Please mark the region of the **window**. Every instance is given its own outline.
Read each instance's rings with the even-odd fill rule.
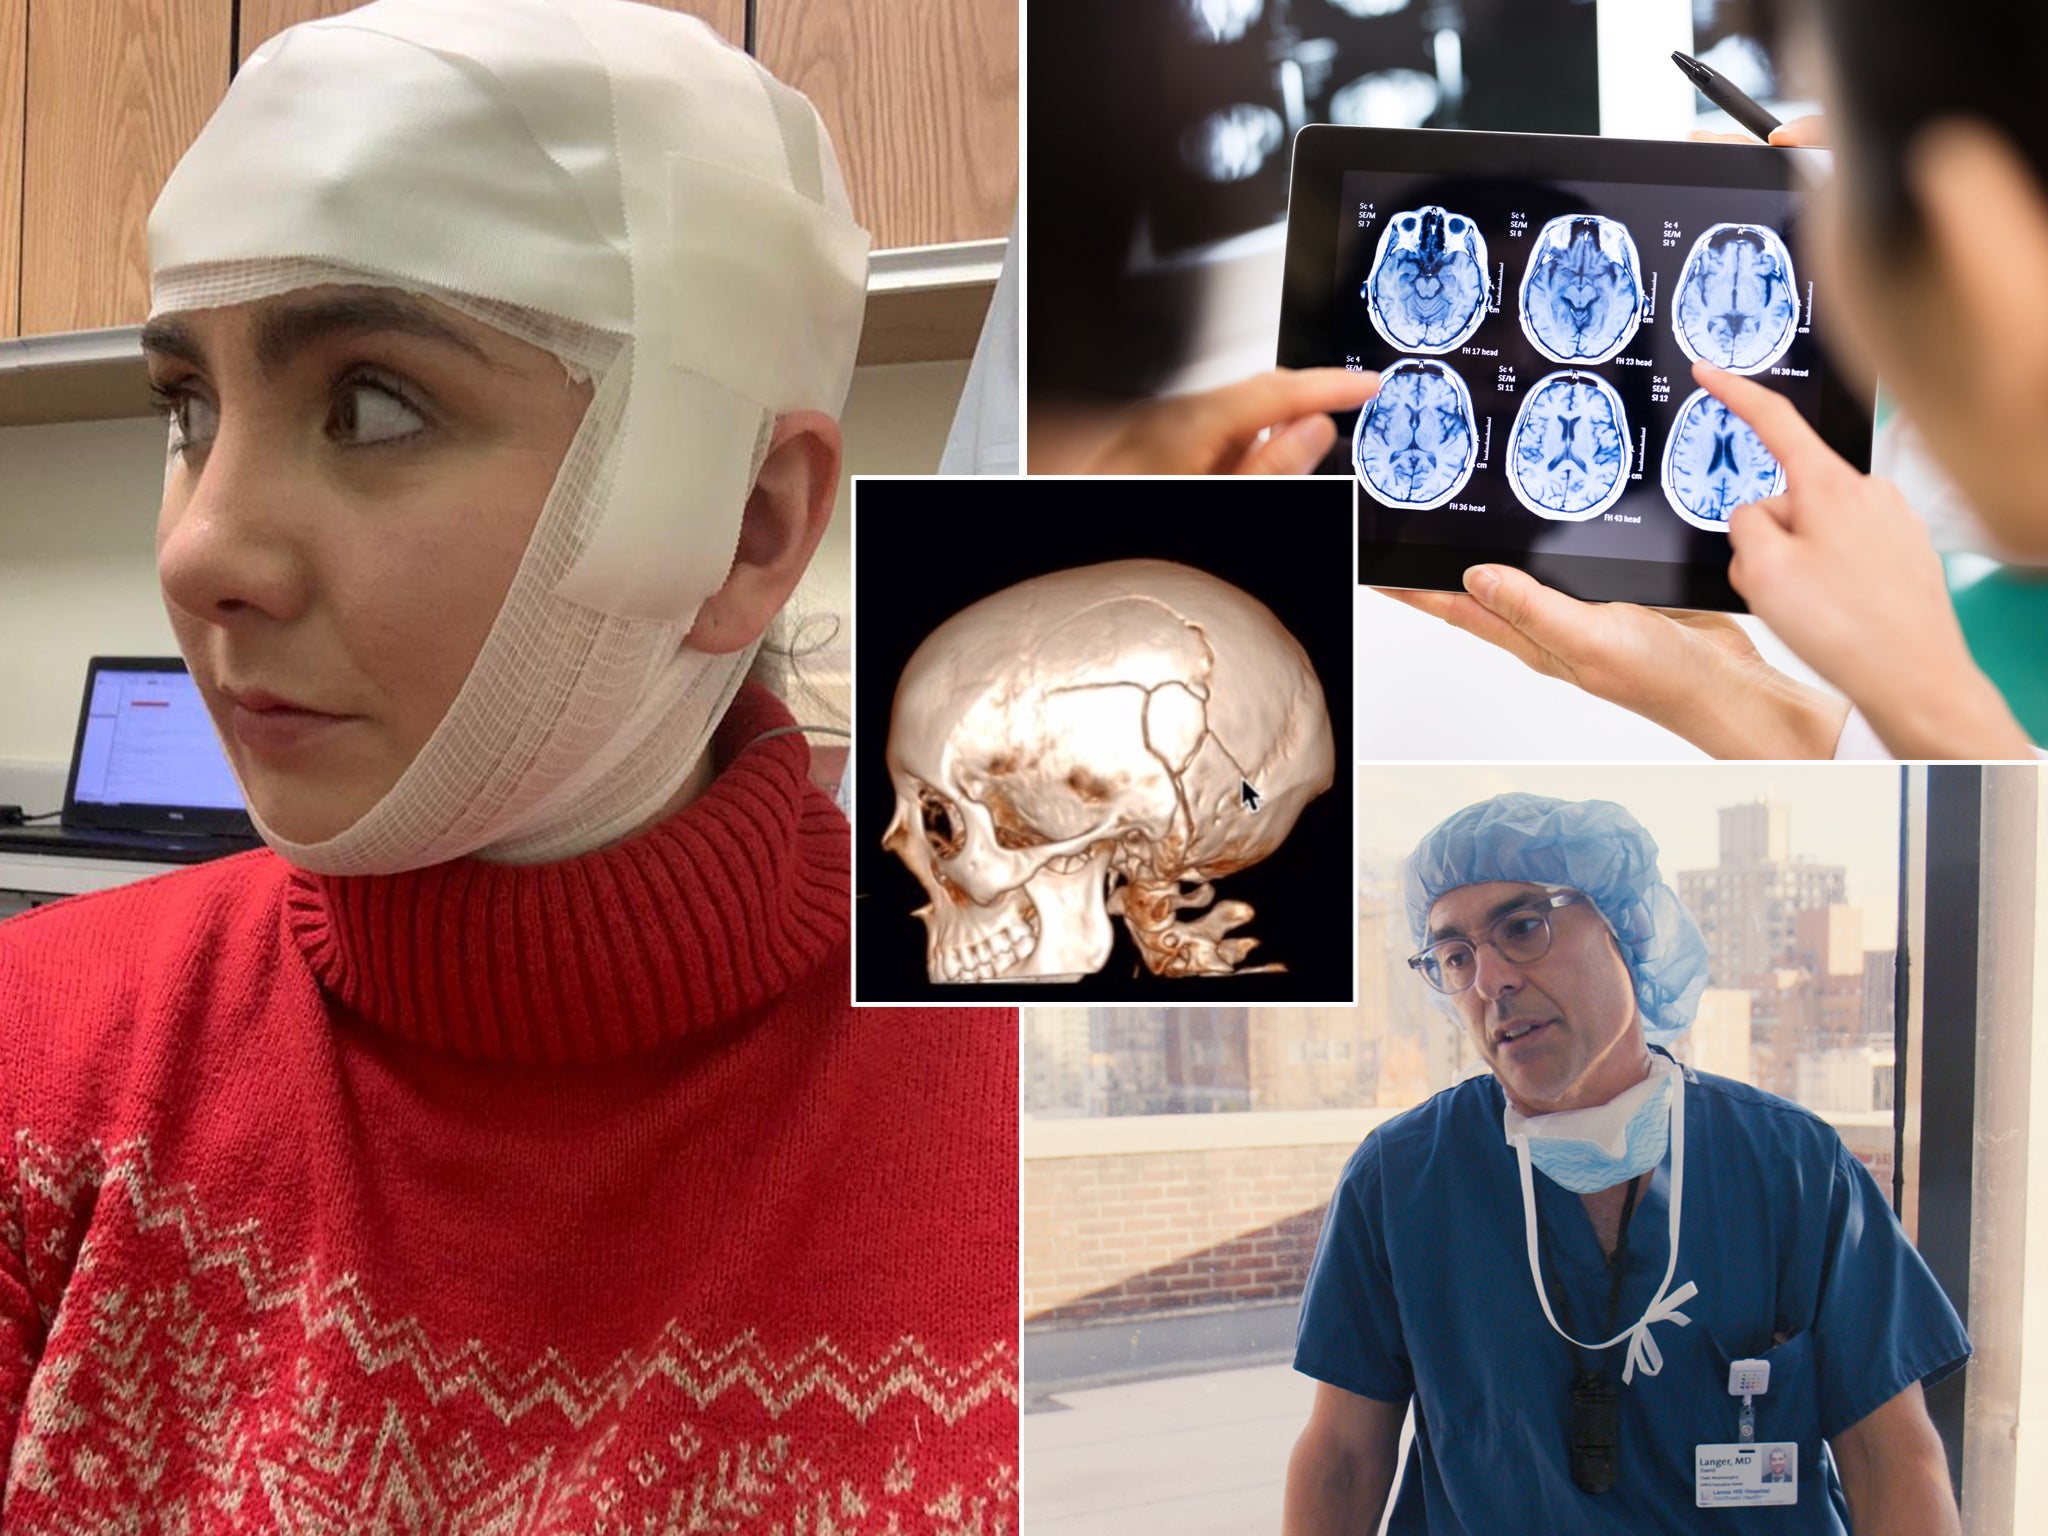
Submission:
[[[1401,898],[1401,862],[1424,833],[1457,808],[1507,790],[1622,802],[1658,839],[1662,873],[1700,924],[1710,952],[1709,990],[1678,1055],[1699,1070],[1742,1079],[1804,1104],[1830,1121],[1888,1191],[1895,1188],[1900,1060],[1894,1020],[1901,879],[1901,770],[1888,764],[1773,766],[1370,768],[1359,771],[1359,1006],[1354,1009],[1026,1009],[1025,1381],[1033,1414],[1026,1420],[1028,1497],[1038,1519],[1087,1514],[1091,1497],[1158,1504],[1161,1519],[1230,1514],[1242,1528],[1275,1529],[1286,1458],[1314,1388],[1290,1370],[1294,1317],[1326,1204],[1344,1162],[1370,1130],[1484,1065],[1406,962],[1415,947]],[[1117,1477],[1084,1477],[1090,1457],[1120,1468]],[[1132,1466],[1158,1468],[1153,1485],[1134,1484]]]

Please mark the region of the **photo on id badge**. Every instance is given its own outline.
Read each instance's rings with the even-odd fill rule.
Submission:
[[[1798,1449],[1797,1442],[1701,1445],[1696,1452],[1696,1506],[1702,1508],[1760,1505],[1788,1505],[1797,1503]]]

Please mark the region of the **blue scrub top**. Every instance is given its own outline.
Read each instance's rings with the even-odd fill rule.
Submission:
[[[1682,1307],[1691,1325],[1655,1324],[1664,1369],[1621,1388],[1620,1481],[1607,1494],[1586,1495],[1571,1482],[1567,1444],[1574,1352],[1544,1318],[1529,1275],[1516,1156],[1503,1137],[1503,1093],[1491,1075],[1461,1083],[1378,1129],[1350,1158],[1329,1208],[1299,1317],[1296,1370],[1384,1403],[1414,1399],[1415,1433],[1389,1530],[1391,1536],[1494,1536],[1511,1531],[1640,1536],[1653,1532],[1753,1532],[1847,1536],[1847,1504],[1823,1444],[1917,1381],[1931,1384],[1961,1366],[1971,1349],[1958,1317],[1867,1173],[1829,1126],[1807,1110],[1747,1085],[1686,1070],[1684,1223],[1673,1290],[1692,1280],[1700,1292]],[[1610,1275],[1582,1200],[1538,1172],[1535,1183],[1546,1269],[1566,1293],[1559,1319],[1579,1340],[1598,1341],[1638,1321],[1669,1260],[1669,1154],[1632,1215],[1616,1328],[1605,1329]],[[1729,1362],[1745,1357],[1771,1362],[1770,1391],[1755,1400],[1756,1441],[1799,1443],[1797,1506],[1698,1510],[1694,1495],[1695,1446],[1737,1442],[1739,1401],[1727,1392]],[[1586,1358],[1619,1380],[1627,1344]]]

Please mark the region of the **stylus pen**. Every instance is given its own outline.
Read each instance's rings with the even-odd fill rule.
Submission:
[[[1674,50],[1671,58],[1706,98],[1726,112],[1744,128],[1767,142],[1771,132],[1781,126],[1780,122],[1754,100],[1735,86],[1717,71],[1685,53]]]

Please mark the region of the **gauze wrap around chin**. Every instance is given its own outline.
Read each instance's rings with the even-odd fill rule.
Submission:
[[[552,353],[595,390],[498,615],[453,705],[399,781],[349,828],[317,844],[295,844],[256,824],[283,857],[322,874],[394,873],[472,854],[507,862],[551,862],[612,842],[652,817],[689,778],[755,654],[708,655],[682,645],[703,602],[724,583],[775,416],[800,409],[839,414],[850,384],[864,304],[868,236],[852,221],[833,149],[811,105],[695,19],[628,0],[376,0],[354,12],[289,28],[257,49],[167,183],[151,214],[152,316],[255,301],[326,283],[391,287],[426,296]]]

